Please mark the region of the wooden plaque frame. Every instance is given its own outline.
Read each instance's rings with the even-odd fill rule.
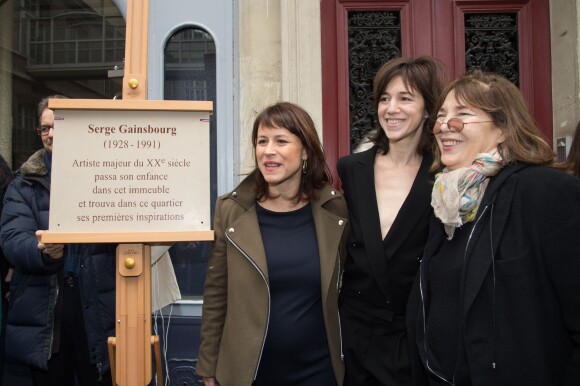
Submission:
[[[152,373],[151,345],[155,347],[158,384],[163,384],[159,343],[159,337],[151,335],[151,243],[170,243],[180,241],[210,241],[214,239],[213,230],[203,231],[133,232],[117,232],[113,233],[97,232],[66,232],[46,231],[41,236],[41,243],[119,243],[116,255],[116,336],[108,339],[110,359],[114,386],[143,386],[151,383]],[[147,72],[149,0],[127,0],[127,11],[125,63],[122,100],[49,99],[49,108],[54,109],[107,110],[160,110],[183,111],[205,111],[212,113],[214,104],[210,101],[147,101]]]

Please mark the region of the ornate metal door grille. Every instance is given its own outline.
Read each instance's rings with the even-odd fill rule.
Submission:
[[[517,13],[486,13],[484,14],[465,14],[464,24],[465,32],[465,58],[467,71],[478,67],[484,71],[493,72],[503,75],[519,87],[518,32]]]
[[[350,93],[349,100],[350,122],[350,147],[352,152],[363,142],[370,131],[378,127],[376,121],[376,112],[373,107],[373,100],[372,85],[374,77],[380,66],[390,59],[401,56],[401,21],[399,12],[385,11],[350,11],[348,15],[348,47],[349,69],[349,89]]]

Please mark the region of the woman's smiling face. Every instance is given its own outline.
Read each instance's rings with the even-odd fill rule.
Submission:
[[[293,191],[298,189],[300,185],[302,168],[302,163],[307,157],[304,147],[299,137],[295,135],[285,128],[260,125],[257,132],[257,139],[255,147],[256,160],[258,167],[270,189]]]
[[[495,125],[491,116],[482,110],[457,101],[453,89],[447,95],[444,102],[437,115],[437,120],[442,123],[439,133],[435,134],[436,141],[441,152],[441,161],[445,166],[451,170],[463,167],[467,167],[471,165],[477,154],[491,151],[504,141],[504,136],[502,130]],[[459,131],[449,127],[447,123],[451,118],[456,118],[464,122],[463,130]]]
[[[424,99],[421,94],[417,91],[406,87],[402,77],[398,76],[389,82],[379,100],[378,107],[378,121],[390,143],[407,140],[418,142],[421,136],[421,129],[427,116]]]

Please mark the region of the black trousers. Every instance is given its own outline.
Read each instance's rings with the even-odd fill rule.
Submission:
[[[355,300],[341,293],[340,304],[340,312],[342,327],[343,345],[345,365],[345,375],[344,386],[406,386],[412,384],[405,320],[404,315],[387,312],[382,312],[376,308]]]
[[[53,353],[51,358],[48,362],[48,370],[43,370],[36,368],[31,368],[32,381],[34,386],[108,386],[112,385],[110,371],[105,374],[101,374],[95,365],[90,364],[90,356],[84,324],[78,279],[64,285],[63,296],[62,321],[60,335],[60,348],[58,353]]]

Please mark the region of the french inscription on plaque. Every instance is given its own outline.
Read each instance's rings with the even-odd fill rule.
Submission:
[[[207,112],[169,111],[124,111],[74,110],[55,110],[55,126],[53,150],[51,191],[50,230],[70,232],[109,232],[210,230],[209,120]]]

